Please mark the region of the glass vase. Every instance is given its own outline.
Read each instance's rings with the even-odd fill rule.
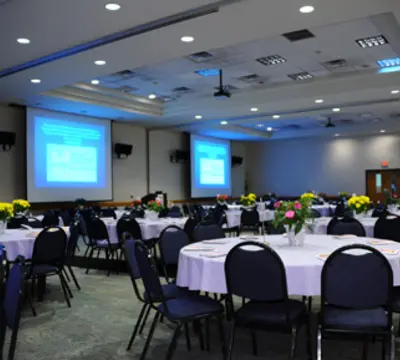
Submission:
[[[1,222],[0,220],[0,235],[4,234],[7,227],[7,222],[2,220]]]
[[[288,240],[289,246],[297,247],[301,247],[304,245],[305,237],[306,233],[304,228],[303,228],[296,234],[294,229],[295,227],[294,225],[290,230],[288,225],[285,225],[286,232]]]

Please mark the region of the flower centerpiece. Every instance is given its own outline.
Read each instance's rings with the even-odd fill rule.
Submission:
[[[256,201],[256,195],[253,193],[249,193],[247,196],[243,195],[241,196],[240,200],[241,202],[244,207],[252,207],[255,205]]]
[[[14,208],[12,204],[8,203],[0,203],[0,234],[4,234],[7,225],[7,221],[14,216]]]
[[[136,210],[141,207],[142,203],[142,201],[138,199],[134,199],[131,204],[132,208]]]
[[[371,201],[369,197],[365,196],[361,196],[353,195],[348,201],[348,207],[352,210],[353,210],[356,215],[361,216],[365,215],[370,209],[371,207]]]
[[[217,194],[216,199],[216,201],[220,204],[225,204],[225,203],[228,199],[228,195],[221,194]]]
[[[161,202],[157,200],[152,200],[147,203],[147,208],[145,212],[146,218],[150,220],[157,220],[159,216],[159,214],[164,208]]]
[[[399,204],[399,200],[397,194],[394,192],[387,190],[389,189],[384,189],[384,203],[387,208],[390,212],[394,212],[396,211]]]
[[[283,201],[278,201],[275,205],[275,214],[274,225],[275,227],[284,226],[286,230],[290,246],[302,246],[304,243],[306,221],[311,217],[310,208],[311,203],[310,201],[310,197],[304,196],[300,200],[287,202]]]
[[[306,192],[301,195],[300,200],[307,201],[310,206],[315,199],[316,201],[316,195],[312,192]]]
[[[12,205],[14,214],[25,214],[31,207],[30,203],[28,201],[21,199],[16,199],[12,201]]]

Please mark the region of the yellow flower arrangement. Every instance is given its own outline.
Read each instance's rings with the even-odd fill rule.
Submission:
[[[14,213],[20,213],[30,209],[31,206],[29,202],[25,200],[21,199],[16,199],[14,200],[13,200],[12,204],[14,211]]]
[[[250,193],[246,196],[242,195],[240,199],[242,204],[245,206],[250,206],[254,204],[255,204],[257,196],[253,193]]]
[[[348,207],[356,212],[357,214],[366,213],[370,208],[371,201],[369,197],[365,196],[352,196],[348,201]]]
[[[13,208],[12,204],[8,203],[0,203],[0,221],[6,221],[11,218],[13,217]]]
[[[313,200],[316,199],[316,195],[315,194],[311,192],[306,192],[308,193],[303,193],[300,198],[300,199],[309,202],[307,203],[312,203]]]

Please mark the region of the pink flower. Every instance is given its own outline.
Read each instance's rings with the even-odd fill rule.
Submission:
[[[285,214],[285,217],[289,219],[290,219],[294,218],[295,214],[295,212],[291,210],[289,212],[288,210]]]
[[[279,201],[274,205],[276,209],[277,208],[281,205],[281,203],[283,202]]]
[[[296,210],[297,209],[298,210],[302,208],[302,206],[300,202],[296,201],[294,206]]]

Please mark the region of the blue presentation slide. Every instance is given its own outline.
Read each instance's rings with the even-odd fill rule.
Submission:
[[[69,187],[79,187],[102,188],[106,186],[105,143],[105,127],[97,125],[42,117],[35,117],[34,126],[35,141],[34,146],[35,152],[34,156],[35,162],[35,183],[36,187],[58,187],[62,188]]]
[[[207,141],[195,139],[193,148],[194,152],[194,168],[195,180],[194,184],[196,188],[230,188],[230,178],[229,174],[230,168],[230,163],[229,159],[230,155],[229,148],[229,144],[212,142],[213,141]]]

